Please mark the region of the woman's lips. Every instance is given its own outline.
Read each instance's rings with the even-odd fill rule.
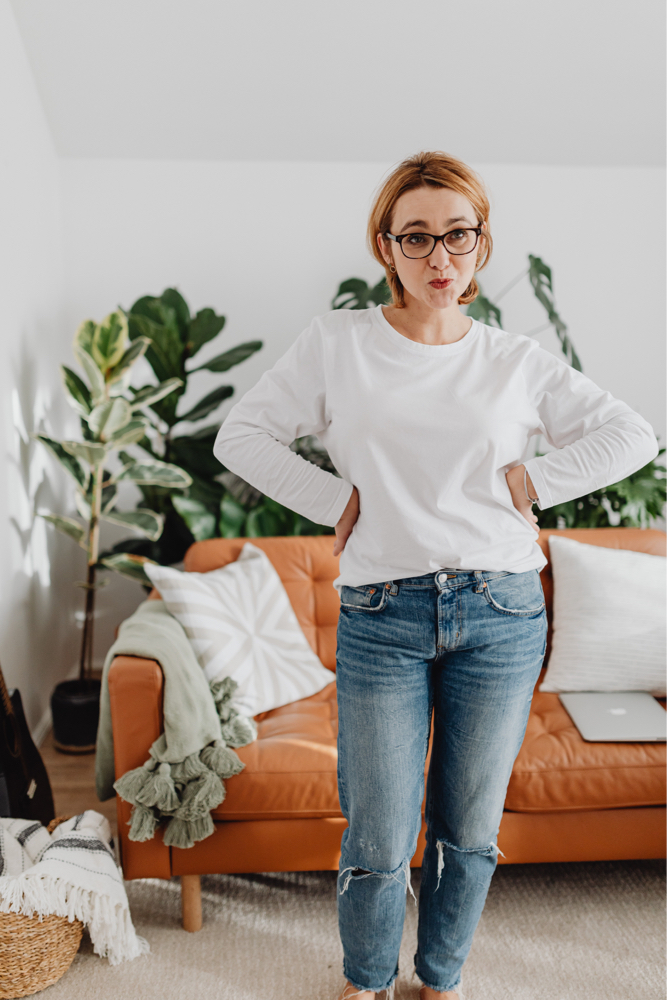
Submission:
[[[448,287],[453,281],[453,279],[441,279],[443,280],[436,279],[428,283],[436,289],[442,289]]]

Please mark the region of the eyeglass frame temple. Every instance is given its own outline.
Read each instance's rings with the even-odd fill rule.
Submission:
[[[462,256],[473,252],[476,248],[483,231],[483,226],[477,227],[459,227],[449,231],[439,236],[435,236],[429,233],[408,233],[397,235],[393,235],[387,231],[384,235],[390,239],[398,243],[406,259],[426,259],[435,249],[437,242],[442,242],[445,250],[455,256]],[[452,253],[445,245],[444,240],[446,236],[453,232],[460,231],[462,229],[469,231],[474,231],[477,236],[475,244],[470,250],[460,254]],[[409,257],[405,253],[402,246],[402,240],[413,235],[421,235],[428,236],[434,240],[434,244],[430,252],[422,257]]]

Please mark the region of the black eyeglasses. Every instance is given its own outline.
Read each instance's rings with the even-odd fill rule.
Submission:
[[[404,255],[408,258],[414,259],[428,257],[433,251],[438,241],[442,241],[443,245],[448,252],[455,255],[462,255],[470,253],[475,249],[482,231],[482,226],[471,228],[457,228],[439,236],[426,233],[409,233],[396,236],[385,232],[386,237],[398,243]]]

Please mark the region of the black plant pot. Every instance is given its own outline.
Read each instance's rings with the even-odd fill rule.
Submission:
[[[94,752],[98,725],[100,692],[101,684],[99,680],[82,681],[78,680],[70,680],[59,683],[55,688],[51,697],[54,743],[57,749],[64,753],[82,754]]]

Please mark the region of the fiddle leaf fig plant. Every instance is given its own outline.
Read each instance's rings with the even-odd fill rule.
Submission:
[[[132,305],[127,315],[129,337],[134,346],[150,340],[144,355],[158,382],[158,386],[146,386],[134,392],[132,403],[144,412],[146,434],[138,434],[136,441],[152,460],[164,461],[180,468],[189,476],[190,485],[184,492],[179,482],[173,484],[165,478],[135,480],[141,491],[144,504],[160,514],[165,526],[159,538],[124,539],[102,555],[114,559],[124,553],[146,556],[164,565],[178,563],[193,540],[216,536],[221,503],[227,491],[219,478],[226,471],[213,455],[213,446],[220,422],[193,429],[192,425],[214,416],[222,402],[233,395],[234,387],[226,384],[217,386],[188,409],[179,408],[179,401],[188,388],[190,378],[203,371],[223,373],[246,360],[263,347],[260,340],[249,341],[217,354],[200,364],[193,365],[193,360],[203,346],[217,338],[225,326],[226,318],[207,306],[193,316],[187,302],[176,288],[167,288],[158,296],[143,296]]]
[[[148,507],[126,512],[116,510],[119,482],[130,481],[139,486],[154,485],[182,490],[191,485],[191,477],[181,468],[154,458],[136,458],[122,449],[143,440],[149,422],[143,410],[177,391],[183,383],[174,376],[157,385],[128,395],[133,365],[151,346],[151,339],[144,335],[130,341],[127,316],[118,309],[99,323],[88,319],[80,325],[74,338],[74,353],[85,377],[62,365],[63,381],[69,403],[81,418],[83,440],[56,440],[42,433],[33,434],[64,467],[74,482],[76,509],[82,521],[46,511],[39,515],[80,545],[87,554],[87,579],[80,585],[87,591],[80,661],[80,680],[89,679],[91,674],[93,627],[97,568],[106,567],[149,586],[150,582],[143,570],[144,557],[128,554],[99,558],[100,522],[105,521],[130,528],[155,542],[163,531],[164,517]],[[121,465],[114,469],[106,467],[117,454]]]

